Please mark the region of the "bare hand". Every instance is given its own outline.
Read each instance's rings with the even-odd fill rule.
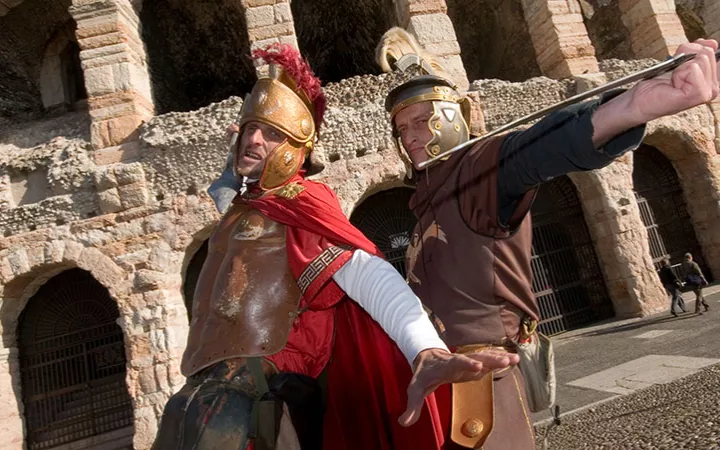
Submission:
[[[680,45],[675,54],[692,53],[697,54],[694,58],[678,67],[671,73],[638,83],[630,92],[632,94],[631,111],[637,114],[642,123],[664,116],[674,114],[708,102],[717,97],[719,89],[718,78],[718,63],[715,58],[715,52],[718,48],[718,42],[714,40],[699,39],[694,42]]]
[[[238,133],[239,133],[240,129],[238,124],[233,123],[231,124],[230,124],[226,130],[227,136],[229,138],[231,138],[233,134]]]
[[[415,423],[420,417],[425,398],[433,392],[442,384],[464,382],[478,380],[487,373],[495,369],[500,369],[519,363],[518,355],[506,352],[491,350],[463,355],[450,353],[441,349],[428,349],[419,353],[414,364],[415,368],[413,377],[407,389],[408,397],[407,409],[399,419],[400,424],[407,427]]]

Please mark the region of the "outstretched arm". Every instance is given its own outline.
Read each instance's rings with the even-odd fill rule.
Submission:
[[[475,380],[491,370],[518,363],[518,355],[495,352],[487,352],[465,355],[452,354],[440,338],[420,302],[398,272],[386,261],[357,249],[350,260],[334,274],[332,279],[375,320],[397,344],[413,368],[413,377],[408,388],[408,406],[399,423],[407,427],[417,421],[426,397],[442,384]]]
[[[718,41],[700,39],[692,43],[681,44],[675,53],[695,53],[695,57],[677,68],[671,73],[640,82],[631,89],[600,107],[593,116],[593,142],[598,149],[613,137],[631,128],[661,117],[678,113],[713,100],[718,94],[718,63],[714,57],[718,47]]]
[[[642,142],[645,126],[648,121],[664,116],[674,114],[710,101],[718,95],[717,63],[714,56],[718,46],[715,40],[699,40],[679,47],[676,53],[697,53],[696,57],[680,66],[671,73],[637,83],[632,89],[622,92],[607,93],[601,100],[572,106],[552,114],[525,131],[510,134],[505,139],[501,148],[498,184],[498,196],[501,222],[505,224],[514,211],[515,204],[527,191],[548,180],[571,172],[597,169],[606,166],[616,158],[635,148]]]

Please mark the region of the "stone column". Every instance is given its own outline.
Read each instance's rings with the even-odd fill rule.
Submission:
[[[667,296],[655,272],[650,254],[647,231],[643,223],[634,195],[632,177],[632,154],[628,154],[605,168],[589,172],[573,173],[569,175],[575,184],[582,203],[586,221],[604,274],[607,286],[617,317],[634,317],[648,315],[668,308]]]
[[[149,449],[156,436],[162,412],[169,398],[186,382],[180,371],[180,363],[187,339],[188,324],[186,312],[181,293],[181,277],[177,274],[173,275],[165,271],[160,271],[157,263],[168,258],[179,261],[178,255],[168,250],[166,246],[159,246],[151,250],[149,268],[138,270],[135,274],[133,286],[135,292],[128,298],[128,307],[122,311],[121,322],[126,334],[126,351],[128,356],[127,381],[135,405],[134,416],[134,448],[141,450]]]
[[[397,0],[396,4],[399,25],[415,35],[420,43],[425,49],[438,57],[440,61],[452,77],[454,82],[463,90],[467,89],[469,85],[466,72],[460,56],[460,48],[451,19],[447,14],[447,6],[444,0]]]
[[[298,49],[297,38],[294,27],[294,23],[289,0],[240,0],[245,10],[248,36],[251,51],[277,42],[291,45]],[[266,75],[268,66],[256,63],[256,69],[259,76]]]
[[[591,42],[583,20],[582,12],[578,0],[522,0],[523,10],[537,56],[537,61],[544,75],[556,79],[560,79],[582,74],[595,73],[599,71],[594,48]]]
[[[154,110],[145,51],[139,30],[139,19],[136,11],[128,0],[74,0],[70,11],[77,24],[76,34],[81,51],[80,56],[84,74],[91,120],[91,142],[97,150],[116,146],[136,139],[138,126],[143,122],[154,115]]]
[[[641,58],[653,58],[661,60],[674,53],[678,46],[687,41],[681,22],[676,12],[674,0],[620,0],[619,5],[623,23],[630,33],[631,39],[631,46],[636,57]]]

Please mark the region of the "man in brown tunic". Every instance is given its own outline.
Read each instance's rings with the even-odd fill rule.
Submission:
[[[644,81],[627,91],[617,91],[597,101],[572,106],[550,115],[529,129],[491,138],[453,154],[425,170],[418,170],[419,164],[468,140],[469,113],[468,102],[446,78],[428,74],[437,72],[437,65],[421,58],[415,63],[425,75],[414,77],[389,93],[385,105],[416,190],[410,205],[418,219],[407,254],[408,283],[444,328],[444,341],[457,353],[497,348],[516,353],[519,343],[535,338],[532,333],[539,319],[538,306],[531,290],[531,221],[529,213],[538,184],[569,172],[601,168],[642,143],[645,122],[708,102],[718,94],[717,66],[714,55],[718,43],[713,40],[700,40],[679,46],[678,53],[698,53],[697,57],[677,68],[672,75]],[[452,424],[446,424],[453,442],[451,448],[470,448],[526,450],[534,448],[534,437],[523,375],[517,366],[496,371],[491,388],[476,382],[452,386]],[[403,51],[390,52],[381,43],[380,65],[387,66],[401,58]],[[479,433],[468,432],[468,425],[481,423],[484,416],[492,421]]]

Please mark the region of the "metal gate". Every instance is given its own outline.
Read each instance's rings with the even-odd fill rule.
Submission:
[[[133,422],[132,403],[125,384],[126,362],[122,330],[115,322],[119,316],[118,308],[106,289],[87,272],[79,269],[72,269],[52,278],[32,297],[20,318],[19,327],[19,351],[23,401],[25,409],[28,450],[45,449],[130,426]]]
[[[408,188],[397,188],[378,193],[370,197],[355,209],[350,219],[351,223],[365,234],[382,251],[389,262],[405,277],[406,273],[405,262],[405,254],[410,242],[410,237],[417,220],[408,206],[410,198],[414,191]]]
[[[711,275],[706,266],[686,205],[682,189],[672,163],[659,150],[647,145],[642,145],[634,154],[633,180],[635,195],[643,222],[647,230],[651,255],[657,271],[661,268],[661,261],[668,256],[673,264],[682,263],[685,252],[690,252],[708,279]]]
[[[584,218],[581,206],[573,183],[566,175],[541,185],[535,202],[532,208],[533,230],[532,252],[533,288],[541,314],[540,330],[547,335],[552,335],[610,317],[614,314],[612,306]]]

